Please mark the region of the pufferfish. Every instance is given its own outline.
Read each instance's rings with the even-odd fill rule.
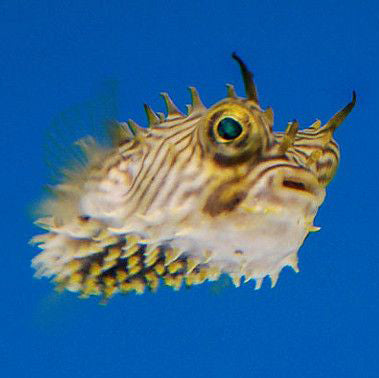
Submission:
[[[52,190],[52,195],[41,204],[42,217],[35,222],[48,232],[31,239],[42,251],[31,261],[38,277],[52,277],[58,288],[81,293],[81,298],[100,294],[105,300],[117,293],[155,291],[161,282],[176,289],[218,279],[222,273],[229,275],[235,286],[252,279],[257,290],[268,275],[274,287],[282,267],[289,266],[298,271],[298,251],[309,232],[319,230],[312,224],[325,195],[325,189],[335,174],[340,155],[332,134],[354,107],[356,100],[354,91],[352,101],[322,126],[319,120],[300,132],[297,121],[289,122],[285,132],[273,132],[273,110],[261,108],[252,74],[238,55],[232,54],[240,67],[247,97],[238,97],[232,85],[227,85],[227,97],[209,108],[204,106],[195,87],[189,87],[192,100],[186,115],[177,108],[167,93],[162,93],[168,114],[156,113],[145,104],[149,127],[142,127],[133,121],[113,123],[110,129],[111,146],[101,146],[90,136],[78,142],[86,157],[85,164],[77,164],[64,171],[64,178]]]

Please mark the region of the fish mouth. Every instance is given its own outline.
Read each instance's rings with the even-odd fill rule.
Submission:
[[[318,194],[317,193],[317,188],[313,185],[298,178],[294,178],[290,177],[291,178],[284,178],[282,181],[282,186],[286,189],[294,190],[295,191],[308,193],[314,195]]]
[[[261,172],[257,180],[253,184],[246,203],[258,204],[262,207],[273,207],[291,209],[291,211],[308,209],[307,211],[314,212],[322,203],[325,196],[325,189],[319,182],[315,173],[310,170],[303,167],[292,165],[288,164],[278,164],[274,166],[268,167]]]
[[[295,189],[296,190],[307,191],[306,186],[303,182],[296,181],[292,179],[284,179],[282,183],[283,186],[287,188]]]
[[[297,195],[306,196],[310,196],[320,198],[323,192],[323,189],[318,180],[316,176],[311,172],[307,171],[303,169],[285,169],[277,176],[277,180],[276,185],[279,190],[283,190]]]

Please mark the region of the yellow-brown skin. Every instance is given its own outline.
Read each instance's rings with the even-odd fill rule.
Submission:
[[[297,252],[308,232],[316,230],[312,222],[325,196],[324,189],[335,173],[339,158],[338,146],[332,138],[335,129],[353,108],[356,98],[322,127],[319,121],[300,132],[295,121],[290,123],[285,133],[272,132],[273,114],[271,109],[263,111],[260,107],[252,77],[241,60],[235,57],[241,67],[248,98],[237,97],[232,86],[228,86],[228,97],[206,110],[195,89],[191,87],[192,105],[187,116],[182,115],[167,95],[163,94],[168,112],[164,119],[158,117],[150,108],[146,107],[149,129],[140,128],[134,122],[115,124],[111,131],[113,148],[100,148],[90,139],[80,142],[89,160],[86,166],[73,168],[56,188],[53,196],[41,205],[46,216],[36,222],[49,232],[32,238],[43,250],[33,261],[38,276],[53,276],[59,287],[81,292],[83,296],[102,294],[106,299],[117,292],[143,292],[145,288],[156,289],[160,280],[177,289],[184,283],[190,285],[217,279],[221,273],[229,274],[237,286],[242,278],[255,280],[258,288],[264,276],[269,275],[274,285],[282,267],[289,264],[297,271]],[[236,121],[239,126],[238,135],[231,137],[220,134],[220,125],[224,119]]]

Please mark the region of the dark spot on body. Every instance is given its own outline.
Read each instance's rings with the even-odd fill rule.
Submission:
[[[237,165],[244,163],[252,158],[252,153],[248,150],[238,155],[230,156],[220,153],[216,153],[213,158],[215,163],[220,166],[226,167],[230,166]]]
[[[204,212],[209,214],[210,216],[214,217],[222,213],[234,211],[233,210],[246,198],[247,194],[245,191],[233,189],[233,185],[238,183],[240,179],[234,179],[223,183],[218,186],[215,190],[209,197],[203,209]]]

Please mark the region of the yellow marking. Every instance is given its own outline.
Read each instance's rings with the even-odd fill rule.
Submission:
[[[150,271],[145,274],[145,278],[149,281],[152,281],[157,278],[156,274],[152,271]]]
[[[90,275],[95,276],[96,276],[100,275],[102,271],[101,267],[99,263],[92,263],[89,270]]]
[[[95,241],[101,241],[105,239],[109,236],[109,232],[105,229],[104,229],[102,230],[98,233],[99,234],[93,236],[92,239]]]
[[[73,285],[80,284],[83,278],[83,275],[81,273],[77,272],[75,273],[74,273],[69,277],[67,286],[69,285]]]
[[[132,255],[134,256],[129,257],[127,263],[128,269],[130,269],[139,264],[141,260],[141,257],[137,255]]]
[[[185,280],[187,285],[190,286],[194,284],[195,284],[195,275],[197,274],[193,273],[190,273],[185,276]]]
[[[53,282],[57,284],[59,286],[55,289],[58,291],[62,291],[64,288],[66,281],[67,283],[68,277],[67,279],[67,274],[61,274],[63,273],[59,274],[55,277],[53,278]]]
[[[200,272],[193,272],[185,276],[187,285],[192,284],[200,284],[204,282],[207,278],[208,274],[208,269],[204,267],[202,268],[201,268]]]
[[[179,290],[182,285],[183,281],[183,276],[181,275],[176,275],[178,276],[174,277],[172,286],[174,289],[175,290]]]
[[[183,275],[178,275],[176,278],[176,282],[175,289],[178,290],[179,290],[183,283],[184,279]]]
[[[168,274],[166,275],[165,275],[163,279],[164,279],[164,283],[168,286],[173,286],[174,278],[174,277]]]
[[[147,259],[151,257],[149,256],[157,256],[159,254],[160,250],[160,248],[154,245],[148,245],[145,250],[144,254]]]
[[[134,275],[138,273],[142,270],[142,266],[140,265],[136,265],[128,269],[128,272],[130,276]]]
[[[157,279],[153,281],[149,281],[149,286],[152,291],[155,292],[157,291],[159,284],[159,279]]]
[[[122,257],[125,258],[135,254],[135,253],[139,251],[140,247],[140,245],[139,244],[135,244],[128,247],[124,247],[123,250]]]
[[[99,286],[95,277],[88,277],[83,284],[83,289],[81,295],[82,298],[87,298],[91,295],[98,295],[100,294],[100,290]]]
[[[205,282],[208,278],[209,272],[209,268],[207,267],[202,267],[198,275],[200,280],[199,284],[200,283],[201,283]]]
[[[119,237],[115,235],[108,235],[106,238],[99,240],[99,243],[100,245],[105,247],[110,245],[115,244],[119,241]]]
[[[321,121],[320,120],[316,120],[314,123],[309,126],[309,128],[311,128],[316,129],[316,130],[320,128],[321,124]]]
[[[250,213],[256,213],[271,214],[275,214],[280,212],[282,208],[278,206],[267,206],[263,208],[264,207],[258,206],[253,206],[241,205],[240,208]]]
[[[189,274],[199,265],[200,261],[198,258],[188,258],[187,261],[187,274]]]
[[[104,276],[103,279],[104,285],[107,287],[111,287],[115,286],[116,282],[116,279],[114,277],[110,276]]]
[[[77,249],[77,256],[82,256],[84,257],[89,255],[90,254],[102,252],[104,250],[104,246],[103,246],[99,243],[95,242],[81,241]]]
[[[281,207],[275,206],[268,206],[264,208],[263,211],[264,214],[275,214],[280,212],[281,211]]]
[[[160,276],[162,276],[165,270],[165,267],[163,263],[158,263],[158,264],[154,266],[154,269],[156,273]]]
[[[158,259],[158,255],[155,255],[155,254],[151,256],[149,255],[147,259],[144,260],[144,265],[147,267],[149,267],[155,264]]]
[[[312,166],[314,166],[321,157],[322,156],[322,152],[319,150],[315,150],[317,151],[313,151],[309,156],[306,161],[306,164],[311,167]]]
[[[155,247],[152,251],[148,252],[147,250],[144,255],[145,256],[144,263],[145,266],[150,266],[154,264],[157,260],[160,252],[160,248]]]
[[[134,289],[135,290],[137,294],[143,294],[144,290],[145,290],[145,286],[144,282],[140,279],[137,278],[131,281],[132,289]]]
[[[193,284],[200,284],[204,282],[205,281],[205,277],[201,277],[200,273],[193,273]]]
[[[120,283],[126,280],[128,276],[128,275],[125,271],[120,269],[116,271],[116,277],[118,282]]]
[[[121,253],[121,249],[118,247],[113,246],[108,249],[108,253],[106,257],[103,259],[106,261],[114,260],[120,257]]]
[[[119,285],[120,290],[122,293],[126,293],[134,289],[133,288],[133,287],[131,283],[129,282],[124,282]]]
[[[103,291],[105,297],[108,298],[112,297],[118,289],[116,286],[111,286],[109,287],[105,287]]]
[[[113,267],[113,266],[117,265],[117,260],[113,260],[111,261],[105,261],[101,268],[102,272],[106,271]]]
[[[146,272],[145,277],[148,282],[148,284],[151,289],[151,290],[156,291],[159,285],[159,279],[153,271],[151,271],[147,273]]]
[[[72,260],[65,265],[64,270],[65,272],[69,272],[72,273],[77,271],[82,267],[82,263],[78,260]]]
[[[181,255],[180,250],[177,248],[168,248],[164,255],[165,257],[165,265],[168,265],[175,260]]]
[[[260,212],[259,208],[256,206],[249,206],[242,204],[244,205],[240,205],[240,208],[250,213],[256,213]]]
[[[168,266],[168,272],[171,273],[175,273],[184,267],[184,263],[181,261],[176,261],[172,263]]]
[[[320,230],[322,228],[320,227],[319,227],[312,225],[313,226],[309,226],[308,229],[309,232],[316,232]]]

